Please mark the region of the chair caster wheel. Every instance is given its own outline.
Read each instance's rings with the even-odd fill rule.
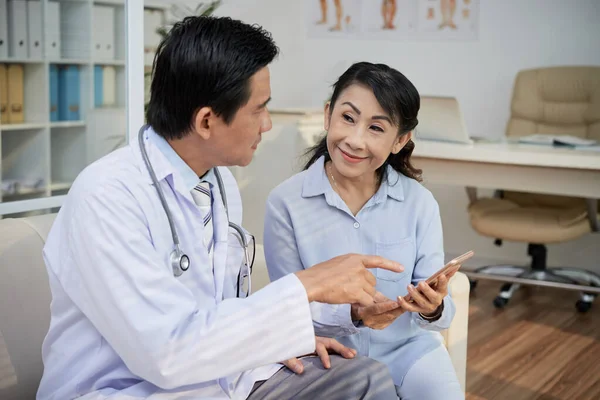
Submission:
[[[584,300],[579,300],[576,302],[576,306],[577,310],[581,313],[585,313],[587,312],[591,309],[592,305],[592,302],[582,301]]]
[[[493,303],[496,308],[500,309],[504,308],[506,304],[507,304],[509,299],[499,296],[498,296],[494,299]]]
[[[474,291],[477,286],[478,281],[474,280],[469,280],[470,286],[470,291]]]

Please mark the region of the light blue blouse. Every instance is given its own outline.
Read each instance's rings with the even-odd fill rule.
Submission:
[[[407,285],[426,279],[444,265],[443,236],[438,204],[431,193],[418,182],[402,175],[388,166],[387,177],[376,193],[355,217],[331,186],[324,170],[324,156],[307,170],[295,175],[282,183],[271,192],[267,200],[264,239],[264,251],[271,281],[346,253],[376,254],[401,263],[405,272],[397,273],[380,269],[372,269],[377,278],[377,289],[390,299],[407,294]],[[441,318],[434,322],[425,321],[416,313],[404,313],[384,330],[374,330],[367,327],[355,327],[350,316],[350,305],[329,305],[311,302],[311,310],[317,336],[335,337],[344,344],[355,349],[362,354],[388,364],[396,385],[400,386],[406,373],[419,358],[439,345],[442,339],[438,332],[448,328],[455,313],[454,304],[449,294],[444,300],[444,310]]]

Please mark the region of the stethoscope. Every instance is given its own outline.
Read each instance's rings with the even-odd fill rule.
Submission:
[[[155,187],[168,220],[174,245],[174,249],[170,255],[170,261],[174,276],[178,277],[188,270],[191,264],[189,257],[181,250],[179,237],[176,230],[173,218],[150,161],[144,143],[144,131],[150,127],[145,125],[140,128],[138,135],[140,150],[146,166]],[[248,287],[247,294],[251,293],[250,280],[251,269],[248,251],[248,243],[242,228],[229,220],[228,205],[226,194],[220,172],[217,168],[213,168],[219,190],[224,206],[227,217],[229,227],[233,228],[237,233],[238,239],[244,250],[245,261],[242,267],[246,267],[247,271],[240,270],[238,277],[237,297],[241,296],[241,287],[244,279],[248,278]]]

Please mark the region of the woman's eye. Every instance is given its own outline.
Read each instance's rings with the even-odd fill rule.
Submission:
[[[349,122],[354,122],[354,121],[351,116],[347,115],[348,114],[343,114],[344,121],[345,120]]]
[[[371,126],[371,129],[376,131],[379,132],[383,132],[383,129],[381,127],[377,126]]]

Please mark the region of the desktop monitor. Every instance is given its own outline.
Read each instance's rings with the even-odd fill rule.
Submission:
[[[450,97],[428,96],[421,96],[420,108],[418,117],[419,122],[415,130],[415,140],[430,140],[459,143],[472,144],[473,142],[468,133],[460,106],[456,98]]]

